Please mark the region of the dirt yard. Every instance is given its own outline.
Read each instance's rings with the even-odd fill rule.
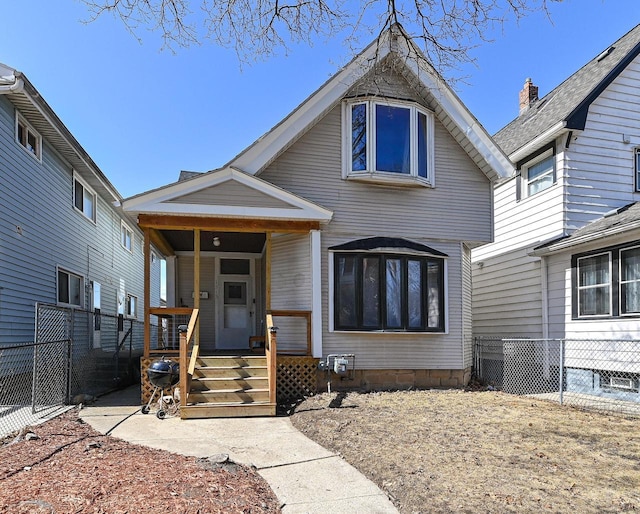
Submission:
[[[31,428],[34,438],[25,433],[18,439],[8,438],[0,442],[0,513],[58,514],[69,513],[115,514],[176,513],[280,513],[279,502],[268,485],[254,470],[221,459],[195,459],[127,443],[116,438],[102,435],[80,420],[75,409],[44,424]]]
[[[324,394],[308,399],[296,408],[291,420],[298,429],[325,447],[338,453],[386,491],[402,513],[457,513],[548,512],[610,513],[640,511],[640,421],[577,410],[555,404],[495,392],[451,390],[367,393]]]

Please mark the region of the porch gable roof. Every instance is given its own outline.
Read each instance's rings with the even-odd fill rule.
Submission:
[[[138,214],[162,214],[178,216],[203,216],[221,218],[236,218],[282,220],[302,220],[324,222],[329,222],[334,214],[330,210],[261,179],[233,168],[229,167],[204,174],[123,200],[122,207],[127,212]]]

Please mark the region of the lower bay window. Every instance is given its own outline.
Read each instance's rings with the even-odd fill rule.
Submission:
[[[407,255],[388,253],[334,253],[334,329],[339,330],[378,331],[404,331],[445,332],[444,294],[444,259],[438,257]]]

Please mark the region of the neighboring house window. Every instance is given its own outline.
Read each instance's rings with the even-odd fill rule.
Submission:
[[[16,141],[32,155],[39,160],[41,160],[42,138],[26,121],[20,114],[16,113]]]
[[[636,148],[634,152],[634,159],[635,191],[640,193],[640,148]]]
[[[443,332],[445,328],[444,297],[444,259],[432,257],[366,253],[334,253],[334,324],[336,330],[393,331],[422,331]]]
[[[80,276],[62,269],[58,269],[57,297],[58,303],[81,307],[82,307],[83,278]]]
[[[605,253],[588,257],[583,257],[578,259],[578,312],[579,317],[611,315],[611,257],[610,253]]]
[[[130,252],[132,252],[133,245],[133,233],[131,229],[123,222],[121,224],[121,246]]]
[[[87,218],[95,223],[96,221],[96,215],[97,197],[95,192],[74,173],[73,184],[74,184],[73,197],[74,207]]]
[[[393,182],[412,180],[433,185],[433,158],[434,122],[432,113],[408,102],[388,102],[358,99],[344,104],[345,147],[344,151],[346,177]]]
[[[126,316],[128,317],[137,318],[137,308],[138,300],[136,296],[127,293],[126,304]]]
[[[530,197],[550,187],[556,182],[555,157],[554,146],[546,149],[540,153],[527,161],[519,163],[521,181],[520,194],[521,197]]]
[[[574,256],[572,265],[575,270],[574,281],[574,303],[573,318],[640,316],[640,246],[621,246],[583,256]]]

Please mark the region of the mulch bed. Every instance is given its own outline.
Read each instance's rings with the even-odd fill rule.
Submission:
[[[113,437],[102,435],[78,418],[77,411],[73,410],[30,430],[35,436],[23,432],[20,436],[5,439],[0,447],[0,512],[15,513],[107,513],[111,514],[172,512],[179,513],[273,513],[280,512],[278,500],[266,482],[252,469],[233,463],[219,463],[210,460],[187,457],[128,443]]]

